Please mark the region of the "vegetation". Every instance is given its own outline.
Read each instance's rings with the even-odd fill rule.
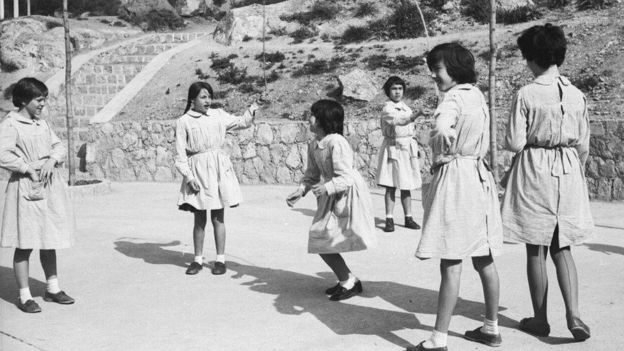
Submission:
[[[425,24],[423,24],[416,4],[408,2],[397,6],[392,14],[385,18],[369,23],[370,29],[375,37],[382,39],[393,39],[414,38],[424,36],[424,26],[432,21],[436,16],[435,12],[431,9],[423,8],[423,16],[425,20]]]
[[[580,10],[599,9],[609,7],[615,5],[617,2],[617,0],[579,0],[577,3],[577,9]]]
[[[284,15],[280,16],[280,19],[290,22],[298,22],[306,26],[310,25],[314,21],[326,21],[334,19],[340,11],[340,6],[329,0],[321,0],[315,2],[312,6],[310,10],[306,12],[300,12],[289,15]]]
[[[412,56],[399,55],[393,58],[389,57],[385,54],[376,54],[368,57],[364,59],[368,66],[369,70],[374,70],[383,67],[392,70],[396,70],[407,71],[410,73],[414,73],[418,71],[417,65],[418,66],[424,65],[425,59],[421,56]]]
[[[360,42],[364,41],[368,39],[372,36],[372,32],[368,28],[367,26],[349,26],[344,32],[342,36],[342,42],[345,43]]]
[[[313,61],[307,62],[300,68],[292,72],[292,77],[300,77],[306,75],[316,75],[330,72],[334,71],[343,60],[335,57],[328,61],[323,59],[318,59]]]
[[[520,6],[509,10],[498,8],[496,12],[496,20],[498,23],[511,24],[527,22],[543,17],[543,13],[534,6]],[[489,23],[490,13],[490,5],[488,0],[463,0],[463,14],[472,18],[479,23]],[[554,0],[558,2],[562,0]]]
[[[281,62],[285,59],[285,55],[279,51],[276,51],[272,53],[265,53],[264,57],[264,61],[274,63]],[[263,55],[259,54],[255,56],[255,60],[262,61],[263,59]]]
[[[184,26],[184,20],[174,12],[169,10],[159,10],[153,9],[144,15],[136,16],[130,16],[121,12],[120,17],[133,24],[139,26],[144,26],[144,29],[155,31],[169,29],[173,30],[181,28]]]
[[[363,17],[370,16],[376,13],[377,9],[374,3],[372,2],[364,2],[359,4],[354,13],[354,16],[359,18]]]
[[[293,43],[296,44],[303,42],[303,40],[314,37],[316,34],[316,32],[310,28],[304,26],[293,32],[289,35],[294,39]]]
[[[217,80],[221,83],[226,83],[230,84],[235,85],[248,81],[247,68],[241,68],[237,67],[232,63],[228,68],[223,70],[219,72]]]

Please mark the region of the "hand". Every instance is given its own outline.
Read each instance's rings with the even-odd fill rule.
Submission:
[[[39,174],[41,179],[46,183],[50,183],[52,179],[53,174],[53,170],[57,162],[54,159],[50,158],[41,166],[40,172]]]
[[[286,202],[289,207],[293,207],[294,204],[303,197],[304,193],[304,189],[303,188],[299,188],[287,196],[286,201]]]
[[[198,193],[200,190],[200,186],[197,180],[195,179],[193,179],[189,181],[188,180],[187,184],[190,188],[193,193]]]
[[[317,184],[312,187],[312,191],[315,196],[318,197],[324,194],[327,194],[327,190],[324,184]]]
[[[31,167],[30,166],[26,172],[26,175],[34,182],[39,182],[39,176],[37,170]]]

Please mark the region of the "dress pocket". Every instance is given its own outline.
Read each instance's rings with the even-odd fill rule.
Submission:
[[[29,201],[39,201],[45,199],[45,184],[42,182],[34,182],[29,179],[24,179],[24,186],[22,189],[24,193],[23,197]]]
[[[338,217],[348,217],[350,212],[349,200],[350,198],[350,191],[346,191],[335,195],[336,196],[333,208],[333,213]]]

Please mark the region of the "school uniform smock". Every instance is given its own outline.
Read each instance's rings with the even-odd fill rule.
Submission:
[[[564,77],[551,75],[539,76],[530,84],[519,90],[514,101],[505,139],[507,149],[518,154],[511,169],[502,204],[502,214],[506,240],[537,245],[550,245],[556,227],[559,227],[559,247],[582,243],[592,238],[593,222],[590,210],[587,186],[584,174],[584,166],[589,153],[590,129],[585,96]]]
[[[432,180],[427,190],[423,195],[424,219],[421,239],[416,252],[416,257],[423,258],[461,259],[472,256],[499,255],[502,249],[502,227],[496,185],[492,175],[484,161],[488,149],[489,137],[489,115],[483,94],[471,84],[459,84],[450,89],[443,97],[435,112],[435,126],[431,133],[430,144],[433,153]],[[450,140],[450,147],[446,144],[445,140]]]
[[[180,209],[190,211],[220,209],[226,206],[235,206],[242,202],[241,190],[229,156],[224,149],[226,132],[250,127],[253,117],[248,111],[241,117],[234,116],[220,109],[210,109],[204,114],[190,110],[176,121],[176,147],[175,166],[183,177],[178,203]],[[199,183],[200,189],[198,193],[194,193],[187,182],[194,179]]]
[[[398,188],[402,190],[410,190],[420,188],[422,183],[418,154],[418,142],[414,139],[415,133],[414,123],[410,119],[412,111],[405,103],[401,101],[397,103],[389,101],[384,104],[383,113],[381,119],[381,129],[384,139],[379,151],[376,178],[377,184],[382,186]]]
[[[301,183],[308,188],[322,181],[328,193],[317,197],[318,208],[309,232],[308,253],[335,253],[364,250],[376,244],[376,239],[372,203],[368,187],[361,176],[353,165],[353,152],[348,142],[341,134],[329,134],[321,140],[313,140],[308,146],[308,165]]]
[[[58,168],[53,169],[51,182],[39,192],[40,197],[34,197],[33,182],[25,173],[30,166],[37,170],[50,158],[56,160],[58,165],[66,158],[66,149],[45,120],[26,118],[16,112],[10,112],[0,124],[0,167],[12,172],[5,191],[4,207],[0,229],[1,235],[0,246],[24,249],[60,249],[70,247],[73,243],[75,221],[69,189]]]

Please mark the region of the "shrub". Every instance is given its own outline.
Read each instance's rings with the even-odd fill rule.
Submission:
[[[286,28],[273,28],[267,33],[276,36],[283,36],[288,34]]]
[[[600,82],[600,80],[598,76],[594,75],[584,75],[586,76],[582,76],[571,79],[571,83],[579,89],[584,92],[587,93],[591,92]]]
[[[414,100],[420,99],[427,91],[428,90],[426,87],[418,85],[418,86],[411,87],[407,87],[404,94],[405,97]]]
[[[488,23],[490,15],[490,4],[488,0],[462,0],[463,9],[462,12],[465,16],[469,16],[479,23]]]
[[[316,34],[313,30],[308,27],[300,27],[299,29],[289,34],[294,39],[294,43],[300,43],[305,39],[311,38],[315,36]]]
[[[219,56],[213,53],[210,57],[212,61],[212,63],[210,67],[214,70],[217,71],[223,70],[229,68],[231,65],[231,59],[238,57],[237,55],[233,54],[227,57],[223,58],[217,57]]]
[[[205,73],[199,68],[198,67],[195,71],[195,73],[198,77],[198,79],[203,80],[208,79],[209,77],[209,75]]]
[[[240,84],[237,89],[242,93],[253,94],[261,92],[261,91],[258,87],[254,86],[254,84],[250,82],[246,82],[241,84]]]
[[[569,0],[548,0],[547,3],[548,8],[553,9],[558,8],[562,8],[569,4]]]
[[[419,14],[417,5],[411,3],[397,6],[392,14],[388,17],[369,23],[369,26],[374,35],[380,38],[396,39],[411,38],[419,37],[424,35],[424,27]],[[423,16],[425,20],[425,25],[435,19],[435,13],[427,8],[423,9]]]
[[[224,90],[220,91],[214,91],[213,96],[214,94],[214,99],[217,100],[221,99],[225,99],[229,93],[229,90]]]
[[[251,41],[254,38],[248,35],[245,35],[242,39],[243,42]]]
[[[264,58],[266,62],[270,62],[274,63],[281,62],[285,59],[285,55],[279,51],[276,51],[272,53],[265,53]],[[263,54],[259,54],[255,56],[255,60],[262,61],[263,59]]]
[[[267,84],[270,83],[277,81],[280,77],[279,73],[274,70],[266,77]],[[264,79],[263,77],[259,77],[256,81],[256,83],[258,86],[263,87],[264,85]]]
[[[410,73],[416,72],[417,70],[416,66],[424,65],[425,59],[421,56],[412,56],[399,55],[393,58],[389,58],[386,54],[378,54],[370,56],[363,61],[367,62],[369,70],[374,70],[383,67],[393,70],[401,70],[405,71],[409,70]]]
[[[278,3],[285,1],[285,0],[243,0],[239,1],[232,1],[232,6],[233,8],[242,7],[248,6],[254,4],[258,4],[262,5],[264,3],[267,5]],[[213,0],[215,4],[215,6],[217,1],[218,1],[224,4],[225,0]]]
[[[579,0],[577,3],[577,8],[578,10],[599,9],[609,7],[615,5],[617,2],[617,0]]]
[[[133,16],[131,17],[126,14],[122,14],[120,17],[137,26],[143,26],[147,30],[156,31],[160,30],[173,29],[171,30],[182,28],[184,25],[182,18],[175,13],[169,10],[152,10],[143,16]]]
[[[521,6],[515,8],[511,10],[497,10],[496,16],[496,20],[498,23],[511,24],[521,23],[530,21],[541,18],[544,15],[540,11],[533,6]]]
[[[228,83],[233,85],[237,85],[247,80],[247,68],[237,68],[234,64],[230,64],[228,68],[219,73],[218,77],[218,81],[222,83]]]
[[[365,2],[364,3],[360,3],[356,9],[354,15],[356,17],[363,17],[370,16],[376,13],[377,9],[373,2]]]
[[[339,12],[340,11],[340,7],[329,0],[322,1],[316,1],[312,6],[310,10],[306,12],[300,12],[289,15],[284,15],[280,16],[280,19],[290,22],[298,22],[302,24],[307,26],[313,21],[321,20],[324,21],[334,19]]]
[[[366,40],[370,38],[372,34],[369,29],[365,26],[349,26],[344,32],[342,36],[342,42],[345,43],[360,42]]]
[[[338,67],[340,60],[335,58],[329,61],[321,59],[318,59],[310,62],[306,62],[302,67],[292,72],[292,77],[298,77],[306,75],[315,75],[330,72],[334,70]]]

